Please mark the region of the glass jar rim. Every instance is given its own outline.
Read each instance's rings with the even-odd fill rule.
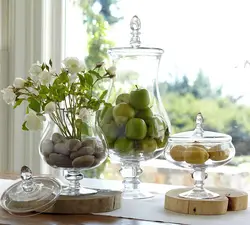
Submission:
[[[160,48],[141,47],[137,48],[127,47],[116,47],[114,48],[110,48],[107,53],[111,55],[114,54],[118,56],[161,56],[164,52],[164,50]]]
[[[220,144],[230,142],[232,141],[232,137],[229,135],[221,133],[206,131],[205,131],[203,136],[202,137],[196,136],[192,136],[193,132],[187,131],[189,132],[184,132],[173,135],[169,137],[168,142],[173,144],[174,143],[193,143],[197,142],[202,143],[213,144],[215,143]]]

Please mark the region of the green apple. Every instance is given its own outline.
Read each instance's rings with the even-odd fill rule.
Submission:
[[[138,118],[140,118],[144,120],[151,118],[153,115],[153,113],[151,109],[149,108],[147,108],[143,110],[140,110],[137,112],[135,117]]]
[[[118,135],[118,128],[115,122],[113,121],[109,122],[111,123],[103,124],[103,126],[101,128],[105,136],[108,143],[108,145],[109,145],[113,146],[112,145],[116,139]]]
[[[159,138],[163,138],[165,134],[166,129],[166,125],[164,121],[161,117],[157,116],[153,116],[152,118],[146,120],[147,126],[147,136],[159,139]]]
[[[155,151],[157,149],[157,145],[156,141],[152,138],[146,137],[145,139],[138,141],[137,146],[136,144],[137,149],[135,150],[140,151],[141,151],[145,153],[149,153]]]
[[[118,105],[120,103],[125,103],[129,104],[129,100],[130,96],[128,93],[123,93],[119,95],[116,99],[116,105]]]
[[[115,107],[111,107],[105,106],[102,110],[100,114],[100,119],[99,119],[101,127],[104,124],[110,123],[113,119],[113,108]]]
[[[136,140],[140,140],[144,139],[147,133],[147,127],[145,121],[139,118],[132,118],[127,122],[125,130],[127,138]]]
[[[134,117],[135,115],[135,111],[129,104],[125,103],[120,103],[114,107],[113,112],[113,116],[115,121],[118,126],[122,126],[122,125],[126,124],[129,119]]]
[[[128,139],[125,137],[120,137],[122,138],[118,138],[115,142],[114,145],[114,149],[118,151],[119,153],[124,154],[128,154],[132,152],[134,148],[133,143],[133,141]]]
[[[158,148],[164,148],[166,146],[168,139],[168,137],[170,136],[166,135],[162,138],[156,139],[157,144]]]
[[[130,96],[129,101],[132,106],[136,109],[141,110],[141,109],[145,109],[149,106],[150,102],[150,99],[148,91],[145,89],[137,89],[135,90],[130,92]]]

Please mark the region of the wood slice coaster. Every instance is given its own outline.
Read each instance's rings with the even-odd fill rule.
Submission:
[[[200,200],[183,198],[178,196],[180,193],[191,190],[188,188],[181,188],[179,189],[174,189],[167,192],[165,196],[165,204],[164,208],[171,211],[179,213],[187,214],[200,215],[220,215],[225,214],[229,211],[236,211],[243,210],[247,209],[248,205],[248,193],[239,190],[224,188],[208,188],[208,190],[218,193],[220,197],[212,199],[204,199]]]
[[[120,208],[121,206],[121,192],[117,191],[105,190],[97,190],[99,191],[95,194],[91,195],[69,196],[60,196],[52,207],[45,211],[44,213],[63,214],[87,214],[94,213],[109,212]]]

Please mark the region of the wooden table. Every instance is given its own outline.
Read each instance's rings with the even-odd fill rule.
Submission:
[[[117,218],[104,216],[90,215],[60,215],[42,214],[30,217],[21,218],[11,215],[5,211],[0,207],[0,225],[4,224],[5,225],[162,225],[166,224],[171,225],[169,224],[175,225],[172,223],[168,223],[152,222],[140,220],[131,219]],[[15,179],[18,175],[8,174],[0,174],[0,179]]]

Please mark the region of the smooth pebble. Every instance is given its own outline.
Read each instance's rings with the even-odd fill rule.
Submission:
[[[66,140],[64,136],[63,136],[59,133],[53,133],[52,138],[53,143],[55,144],[63,142]]]
[[[55,153],[51,153],[48,158],[47,163],[51,165],[52,166],[62,167],[66,168],[70,168],[74,167],[72,165],[72,160],[68,157],[64,155]]]
[[[92,155],[84,155],[86,156],[81,156],[74,159],[72,163],[73,167],[77,168],[92,167],[90,166],[94,163],[95,157]]]
[[[52,140],[47,139],[43,141],[41,145],[41,150],[43,155],[46,157],[51,153],[53,152],[54,145],[53,144]]]
[[[74,159],[80,156],[89,155],[93,155],[93,154],[95,150],[91,147],[81,147],[78,151],[74,152],[71,153],[70,156],[71,159]]]
[[[78,150],[82,145],[82,142],[77,139],[69,139],[68,141],[67,139],[66,145],[70,152],[74,152]]]
[[[69,155],[69,150],[67,146],[65,145],[67,144],[62,143],[58,143],[54,145],[54,151],[55,153],[59,153],[65,155]]]

